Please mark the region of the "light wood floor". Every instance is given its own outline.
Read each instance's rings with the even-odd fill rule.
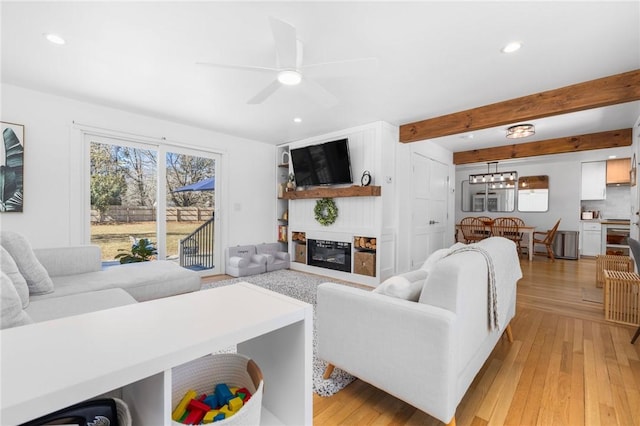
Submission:
[[[502,339],[474,381],[457,409],[456,418],[458,425],[640,425],[640,340],[631,346],[630,341],[635,329],[604,321],[602,305],[582,300],[582,287],[595,288],[595,260],[561,260],[551,263],[543,257],[536,257],[533,262],[521,261],[524,277],[518,284],[517,313],[512,323],[514,341],[512,345]],[[440,425],[439,421],[403,402],[361,381],[357,380],[333,396],[327,398],[314,395],[314,424],[318,426],[343,424],[352,425]]]

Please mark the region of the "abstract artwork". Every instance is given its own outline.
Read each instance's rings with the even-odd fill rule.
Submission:
[[[19,124],[3,122],[0,121],[3,138],[3,143],[0,147],[0,212],[23,212],[23,186],[24,164],[24,126]]]

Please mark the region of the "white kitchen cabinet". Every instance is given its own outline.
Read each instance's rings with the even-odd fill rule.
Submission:
[[[599,161],[595,162],[586,162],[582,163],[581,195],[581,200],[602,200],[606,199],[606,169],[607,171],[606,161]]]
[[[108,392],[120,390],[131,411],[134,425],[171,425],[172,368],[236,344],[238,351],[254,360],[262,371],[266,390],[263,399],[262,424],[312,424],[312,305],[245,283],[207,290],[4,330],[0,331],[2,346],[2,398],[0,402],[0,417],[3,425],[19,424],[76,403]]]
[[[581,256],[596,256],[601,253],[601,224],[598,222],[581,222],[582,231],[581,236],[582,240],[581,251]]]

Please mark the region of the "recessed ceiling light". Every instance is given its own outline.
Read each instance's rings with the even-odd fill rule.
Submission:
[[[608,158],[610,159],[614,159],[618,157],[615,155],[609,155]]]
[[[296,123],[301,123],[302,121],[303,120],[299,117],[296,117],[292,120]]]
[[[63,45],[66,43],[64,39],[59,35],[51,33],[47,33],[43,35],[46,39],[52,43],[59,45]]]
[[[300,73],[295,70],[283,70],[278,73],[277,78],[279,82],[285,85],[296,85],[300,83],[302,78]]]
[[[501,49],[501,52],[506,53],[512,53],[518,50],[522,47],[522,43],[517,41],[515,42],[511,42],[509,43]]]

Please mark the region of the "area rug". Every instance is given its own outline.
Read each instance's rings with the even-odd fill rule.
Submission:
[[[595,303],[603,304],[603,288],[582,288],[582,300]]]
[[[325,380],[323,376],[327,363],[317,358],[316,311],[316,302],[317,288],[319,284],[332,280],[328,278],[289,270],[280,270],[262,274],[207,283],[202,286],[201,290],[230,285],[244,281],[291,297],[313,305],[314,309],[313,328],[313,392],[321,396],[331,396],[350,384],[355,378],[342,370],[335,368],[330,378]],[[346,286],[351,284],[342,281]]]

